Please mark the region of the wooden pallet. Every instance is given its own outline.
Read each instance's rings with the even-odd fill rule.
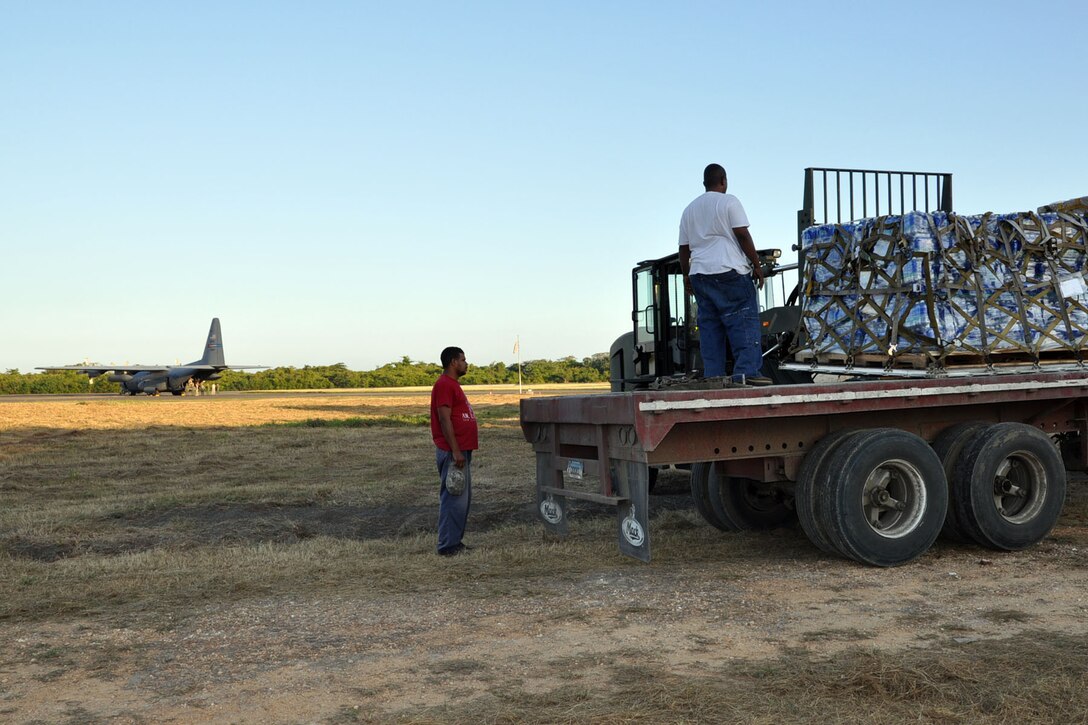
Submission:
[[[942,362],[937,354],[913,353],[897,355],[894,359],[875,354],[854,355],[850,366],[850,357],[844,354],[814,354],[808,351],[801,351],[795,354],[794,361],[800,363],[871,369],[910,370],[924,370],[936,367],[950,368],[961,367],[996,367],[1034,365],[1078,364],[1082,361],[1078,350],[1049,350],[1040,352],[1037,358],[1029,353],[1017,352],[992,353],[989,357],[972,353],[949,353]]]
[[[924,370],[930,367],[933,359],[923,354],[909,354],[899,355],[892,361],[887,356],[869,353],[854,355],[851,362],[851,358],[844,354],[822,354],[816,355],[806,351],[801,351],[794,356],[797,363],[840,366],[844,367],[885,369],[890,368]]]

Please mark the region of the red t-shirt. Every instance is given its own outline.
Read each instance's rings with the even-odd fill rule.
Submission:
[[[432,387],[430,408],[432,437],[436,446],[447,451],[452,450],[442,431],[438,411],[439,407],[449,407],[451,411],[451,419],[455,437],[460,451],[473,450],[478,449],[478,435],[476,419],[472,408],[459,383],[450,376],[442,374]]]

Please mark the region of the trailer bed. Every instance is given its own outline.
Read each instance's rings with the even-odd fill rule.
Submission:
[[[1021,423],[1049,435],[1077,435],[1072,457],[1083,462],[1088,394],[1088,370],[1081,370],[941,379],[889,379],[762,387],[738,387],[715,390],[660,390],[522,400],[521,426],[537,457],[537,509],[546,527],[560,536],[567,532],[566,499],[581,498],[616,506],[620,549],[647,562],[650,558],[648,518],[649,466],[714,462],[719,475],[778,485],[788,491],[797,480],[804,457],[823,439],[838,430],[899,429],[931,443],[941,432],[959,424]]]

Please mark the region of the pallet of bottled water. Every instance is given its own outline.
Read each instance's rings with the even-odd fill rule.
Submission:
[[[816,368],[878,374],[934,374],[965,368],[999,369],[1081,364],[1088,332],[1088,288],[1085,265],[1088,237],[1088,197],[1047,205],[1034,212],[968,215],[914,212],[811,227],[802,232],[802,314],[792,350],[793,360]]]

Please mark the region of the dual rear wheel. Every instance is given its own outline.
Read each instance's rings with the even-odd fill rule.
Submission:
[[[880,566],[892,566],[910,561],[928,549],[941,530],[947,504],[947,487],[939,458],[922,438],[896,429],[836,432],[820,441],[804,458],[792,498],[774,486],[751,480],[727,477],[718,463],[696,463],[692,469],[692,493],[697,511],[711,524],[724,531],[773,528],[789,522],[796,515],[809,538],[822,550]]]
[[[1038,542],[1050,532],[1059,517],[1065,496],[1065,468],[1057,447],[1045,433],[1021,423],[965,423],[947,428],[930,446],[917,436],[894,428],[832,433],[819,442],[802,463],[796,487],[798,518],[809,537],[820,549],[877,566],[893,566],[909,562],[926,551],[940,533],[957,542],[974,542],[998,550],[1018,550]]]
[[[873,429],[834,433],[820,441],[803,461],[796,487],[798,516],[807,535],[822,550],[876,566],[896,566],[917,558],[930,547],[940,533],[948,503],[947,488],[940,460],[927,443],[916,435],[897,429]]]
[[[692,468],[692,493],[696,508],[707,521],[723,531],[773,528],[789,522],[795,514],[807,536],[821,550],[875,566],[898,566],[923,555],[941,533],[954,541],[975,543],[998,550],[1018,550],[1038,542],[1053,529],[1065,498],[1065,468],[1059,451],[1049,437],[1038,429],[1019,423],[965,423],[945,429],[931,445],[912,433],[892,428],[834,432],[818,442],[802,461],[792,498],[771,484],[726,476],[720,463],[696,463]]]
[[[1064,503],[1066,487],[1066,471],[1059,449],[1045,433],[1033,427],[1018,423],[1001,423],[982,427],[965,435],[961,448],[946,457],[944,462],[948,475],[951,505],[945,528],[956,538],[965,539],[995,550],[1019,550],[1036,543],[1049,534],[1058,520]]]

